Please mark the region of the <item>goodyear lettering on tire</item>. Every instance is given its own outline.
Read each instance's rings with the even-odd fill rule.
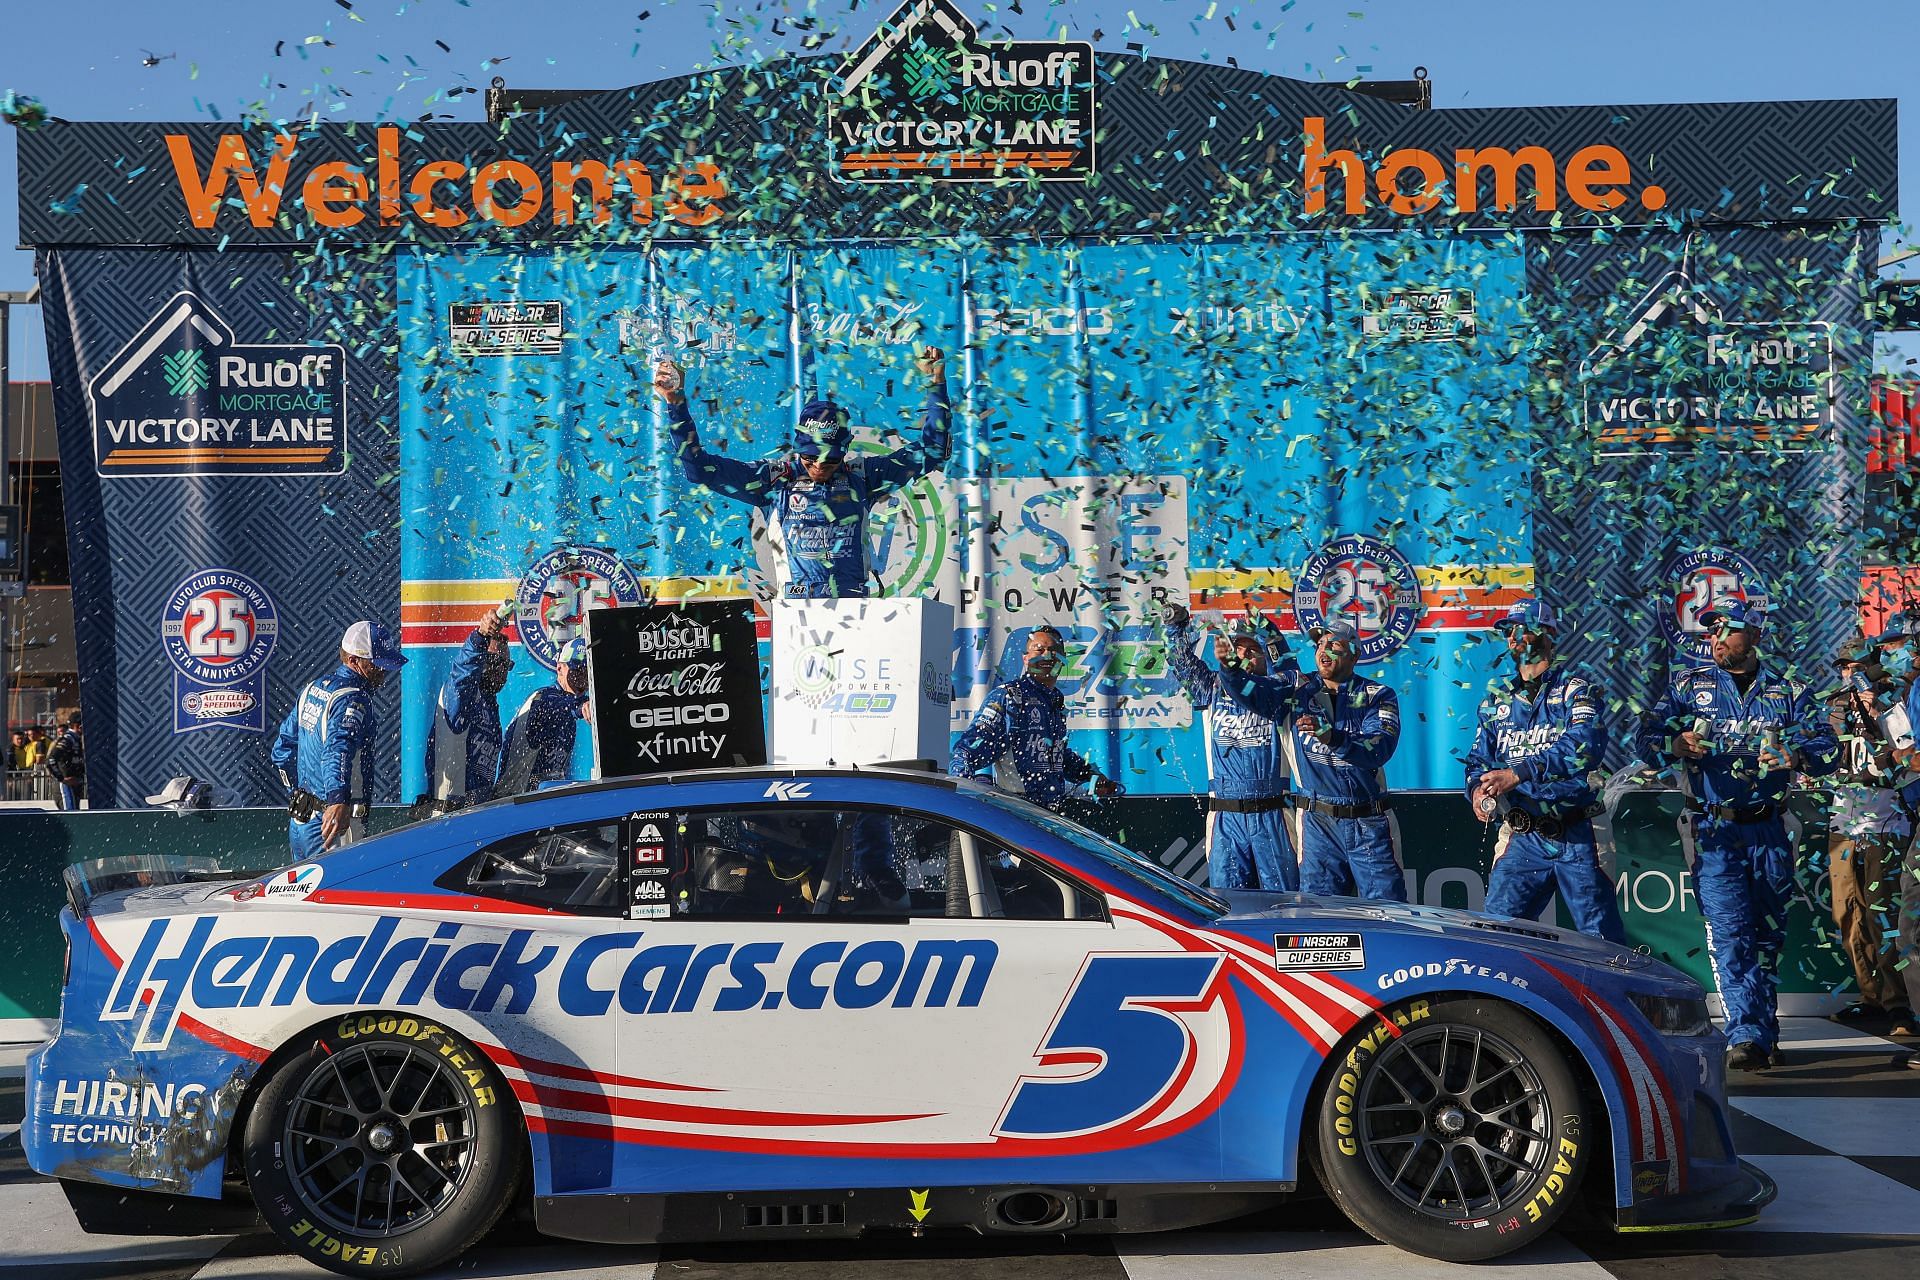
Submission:
[[[1413,1024],[1430,1016],[1430,1006],[1427,1000],[1417,999],[1395,1009],[1380,1011],[1378,1024],[1347,1051],[1334,1082],[1334,1107],[1337,1113],[1333,1123],[1338,1148],[1345,1157],[1359,1156],[1359,1145],[1355,1137],[1354,1113],[1358,1108],[1357,1097],[1362,1069],[1378,1050]]]

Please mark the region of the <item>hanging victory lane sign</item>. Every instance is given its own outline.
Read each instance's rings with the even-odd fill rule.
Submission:
[[[102,476],[281,474],[337,474],[345,470],[345,351],[342,346],[298,343],[249,344],[237,342],[235,332],[205,300],[185,290],[173,296],[88,385],[97,469]]]
[[[929,177],[936,181],[975,181],[1013,178],[1084,182],[1094,171],[1094,55],[1090,43],[981,41],[973,23],[948,0],[908,0],[844,65],[830,97],[831,173],[841,181],[897,182]]]
[[[765,764],[767,760],[757,641],[749,600],[595,609],[587,613],[591,694],[596,750],[602,776],[646,774],[685,769]]]
[[[1832,435],[1834,392],[1831,324],[1825,323],[1736,323],[1725,318],[1717,304],[1682,271],[1674,271],[1653,287],[1624,323],[1590,352],[1580,368],[1586,425],[1600,458],[1632,457],[1690,447],[1709,447],[1728,452],[1800,453],[1819,448]]]

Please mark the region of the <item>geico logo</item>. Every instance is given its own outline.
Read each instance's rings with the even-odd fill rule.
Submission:
[[[555,226],[573,225],[583,211],[594,226],[610,223],[617,193],[631,222],[651,222],[656,206],[655,179],[646,165],[636,160],[542,160],[543,170],[520,160],[504,159],[474,166],[451,159],[427,159],[403,172],[398,126],[378,128],[373,163],[333,160],[314,165],[303,179],[292,173],[300,139],[290,132],[277,135],[262,178],[244,136],[224,133],[216,143],[203,179],[189,135],[168,133],[164,138],[191,225],[211,229],[228,206],[239,206],[252,226],[268,229],[278,222],[285,193],[296,192],[309,221],[328,228],[354,227],[372,216],[379,227],[402,225],[409,217],[436,227],[458,227],[473,219],[516,228],[547,212]],[[692,161],[666,175],[665,216],[686,226],[702,226],[725,216],[717,202],[730,194],[729,186],[712,162]]]
[[[1111,333],[1115,326],[1110,308],[1103,306],[1085,308],[1072,307],[981,309],[976,313],[980,330],[984,335],[997,333],[1012,336],[1068,337],[1076,334],[1099,335]]]
[[[1312,214],[1326,211],[1328,177],[1336,172],[1343,182],[1342,207],[1347,215],[1363,215],[1376,199],[1396,215],[1420,215],[1440,209],[1452,192],[1452,212],[1471,213],[1481,210],[1481,179],[1490,178],[1492,194],[1489,210],[1512,211],[1520,202],[1520,171],[1527,170],[1533,189],[1533,208],[1541,213],[1559,209],[1562,178],[1556,156],[1544,147],[1526,146],[1512,151],[1498,147],[1462,148],[1455,151],[1451,171],[1441,157],[1419,148],[1395,147],[1381,157],[1373,172],[1357,149],[1327,149],[1325,118],[1308,116],[1303,122],[1304,213]],[[1595,145],[1576,150],[1565,165],[1564,188],[1567,201],[1580,209],[1597,212],[1615,211],[1628,203],[1633,176],[1626,154],[1611,146]],[[1649,211],[1661,209],[1668,199],[1662,187],[1650,184],[1637,193],[1642,206]]]
[[[216,361],[220,385],[256,388],[307,386],[326,383],[331,378],[333,358],[331,353],[317,352],[294,360],[253,361],[239,356],[223,355]]]
[[[367,934],[327,939],[298,933],[214,938],[214,917],[188,922],[173,918],[151,920],[113,985],[99,1016],[103,1022],[135,1022],[134,1050],[164,1049],[184,1007],[203,1011],[292,1005],[374,1007],[431,1003],[448,1010],[523,1015],[538,1002],[576,1016],[604,1016],[616,1000],[625,1013],[739,1012],[776,1008],[823,1009],[975,1007],[979,1004],[999,952],[986,940],[830,941],[799,947],[776,942],[662,943],[641,948],[642,932],[573,937],[441,923],[428,933],[422,923],[381,917]]]
[[[730,710],[724,702],[683,706],[643,707],[634,709],[629,715],[630,727],[640,729],[726,722],[730,717]]]

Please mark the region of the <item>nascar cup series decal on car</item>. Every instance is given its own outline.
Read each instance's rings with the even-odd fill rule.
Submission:
[[[214,568],[189,574],[166,596],[161,623],[162,647],[173,669],[173,733],[178,734],[216,727],[264,733],[266,729],[265,686],[268,662],[278,639],[277,609],[265,589],[251,577],[230,569]]]
[[[537,560],[520,579],[514,594],[516,631],[531,658],[550,670],[557,668],[559,651],[568,640],[586,638],[586,613],[592,609],[636,605],[642,601],[641,581],[617,554],[600,546],[570,545],[559,547]]]
[[[1275,940],[1275,967],[1282,971],[1304,970],[1308,971],[1358,969],[1366,967],[1363,937],[1359,934],[1341,933],[1278,935]]]

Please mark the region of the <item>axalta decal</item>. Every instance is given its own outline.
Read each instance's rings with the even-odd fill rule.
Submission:
[[[1366,215],[1376,203],[1397,215],[1452,214],[1518,210],[1524,198],[1537,213],[1570,208],[1598,213],[1624,212],[1633,202],[1648,213],[1664,208],[1668,195],[1660,185],[1638,182],[1625,152],[1605,144],[1582,147],[1563,159],[1545,147],[1459,147],[1447,158],[1419,148],[1394,146],[1380,154],[1380,143],[1356,137],[1336,139],[1350,145],[1329,147],[1327,119],[1314,115],[1303,120],[1303,213],[1320,214],[1329,210],[1329,179],[1340,181],[1335,210],[1354,216]]]
[[[642,930],[547,942],[529,928],[500,932],[447,923],[428,930],[385,917],[364,934],[329,940],[297,933],[216,935],[216,919],[150,921],[109,992],[99,1020],[137,1023],[134,1050],[165,1049],[184,1010],[209,1011],[303,1004],[319,1007],[431,1004],[476,1014],[524,1015],[539,1000],[577,1017],[604,1017],[617,1007],[624,1014],[742,1013],[778,1009],[970,1008],[979,1005],[999,954],[988,940],[824,941],[802,946],[775,942],[655,943]]]
[[[696,228],[722,219],[729,185],[714,162],[696,161],[660,173],[633,159],[498,159],[475,164],[449,158],[410,158],[402,155],[402,130],[388,125],[375,131],[376,151],[370,162],[331,160],[306,167],[298,164],[300,137],[290,132],[275,136],[263,164],[240,133],[221,134],[204,162],[195,156],[194,135],[171,133],[164,135],[184,208],[194,228],[215,228],[228,208],[238,208],[257,229],[276,226],[289,193],[308,223],[341,230],[369,223],[383,228],[415,223],[451,229],[475,222],[518,228],[544,216],[553,226],[610,225],[618,211],[621,224],[650,223],[657,217]]]

